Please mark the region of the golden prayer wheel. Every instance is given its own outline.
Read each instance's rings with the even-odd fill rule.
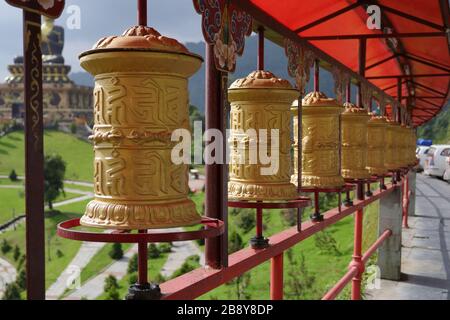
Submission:
[[[400,155],[401,167],[408,167],[410,162],[410,161],[408,153],[409,149],[409,131],[405,124],[403,124],[399,127],[401,128],[400,141],[399,140],[400,146]]]
[[[287,80],[280,79],[268,71],[255,71],[245,78],[236,80],[229,89],[228,95],[231,106],[230,123],[231,133],[229,141],[230,147],[230,180],[228,184],[228,194],[231,199],[250,200],[289,200],[297,197],[296,187],[290,183],[291,169],[291,136],[290,107],[292,103],[300,94],[293,88]],[[273,160],[279,164],[273,168],[273,172],[269,169],[270,165],[262,163],[259,155],[261,151],[260,148],[267,144],[267,154],[271,154],[271,129],[278,130],[279,136],[279,157]],[[266,134],[259,130],[268,130]]]
[[[404,167],[405,163],[404,164],[403,153],[403,131],[402,126],[398,122],[394,122],[393,125],[394,134],[393,137],[393,157],[396,168],[397,169]]]
[[[385,155],[386,137],[387,123],[385,117],[377,116],[373,115],[368,123],[368,141],[367,164],[367,169],[371,175],[377,175],[381,176],[387,173],[387,170],[385,166]]]
[[[399,125],[396,121],[387,120],[386,140],[385,149],[385,155],[384,160],[385,166],[389,171],[393,171],[398,169],[402,166],[399,164],[398,135],[398,131]]]
[[[115,229],[145,229],[174,227],[198,224],[201,220],[194,203],[188,198],[188,165],[172,163],[171,152],[176,142],[170,141],[173,130],[182,128],[190,130],[188,107],[188,80],[201,66],[202,58],[189,52],[185,47],[176,40],[164,37],[152,28],[140,26],[130,28],[121,36],[108,37],[100,40],[92,50],[85,52],[80,56],[81,66],[95,77],[94,100],[94,112],[95,124],[92,137],[95,155],[94,168],[95,199],[88,204],[84,215],[81,220],[81,225]]]
[[[345,109],[341,116],[342,157],[341,168],[341,172],[344,179],[366,179],[370,177],[369,171],[367,169],[368,136],[368,121],[370,120],[370,116],[365,109],[357,107],[349,102],[344,104]]]
[[[339,105],[335,99],[328,98],[323,92],[311,92],[302,100],[302,187],[309,188],[329,188],[340,187],[344,185],[344,181],[340,173],[340,143],[339,139],[340,115],[343,111],[343,106]],[[295,166],[292,181],[296,181],[297,166]],[[293,110],[296,110],[296,102]],[[293,153],[297,153],[296,149]]]
[[[408,127],[409,133],[409,152],[408,150],[409,158],[409,164],[412,165],[416,165],[417,160],[416,153],[416,140],[417,142],[416,134],[414,129],[410,127]]]

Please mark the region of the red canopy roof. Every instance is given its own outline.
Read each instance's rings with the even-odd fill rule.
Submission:
[[[398,77],[385,77],[411,74],[413,77],[401,77],[403,104],[407,104],[407,97],[416,97],[409,100],[415,106],[413,110],[413,121],[416,126],[420,125],[434,117],[446,103],[449,96],[450,72],[450,61],[448,35],[449,13],[447,0],[416,0],[404,1],[386,0],[365,2],[379,5],[382,15],[382,28],[389,27],[389,31],[368,29],[366,7],[354,0],[316,0],[312,1],[290,0],[248,0],[250,8],[265,12],[280,24],[303,37],[322,37],[320,40],[308,40],[315,46],[353,70],[358,72],[358,38],[350,39],[323,39],[324,36],[351,35],[372,35],[390,33],[399,34],[393,41],[398,43],[392,47],[392,41],[385,38],[371,38],[367,40],[366,69],[365,75],[372,83],[393,97],[397,96],[397,85]],[[405,33],[420,33],[414,37],[405,35]],[[328,19],[321,19],[330,15],[334,15]],[[423,33],[430,33],[429,37]],[[384,77],[376,79],[372,77]]]

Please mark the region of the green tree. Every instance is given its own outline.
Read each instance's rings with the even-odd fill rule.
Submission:
[[[109,250],[109,255],[112,259],[116,260],[120,260],[122,258],[124,253],[123,252],[122,245],[119,243],[114,243],[110,251]]]
[[[128,274],[132,274],[138,271],[138,256],[139,255],[135,254],[130,258],[128,265],[127,272]]]
[[[322,252],[328,254],[337,256],[341,254],[340,250],[338,248],[337,242],[330,232],[325,230],[326,231],[321,231],[315,234],[314,237],[314,241],[317,248]]]
[[[118,282],[116,277],[112,275],[107,275],[109,276],[105,278],[104,285],[104,291],[107,292],[108,292],[115,289],[119,289],[119,287]]]
[[[62,192],[64,195],[64,179],[66,168],[66,164],[63,160],[60,155],[53,155],[49,156],[46,156],[44,160],[44,166],[45,200],[48,204],[50,210],[53,210],[53,202]]]
[[[151,243],[148,248],[148,254],[149,258],[154,259],[159,258],[161,254],[161,252],[157,246],[155,244]]]
[[[12,247],[9,242],[5,239],[4,238],[1,246],[1,250],[3,254],[6,254],[10,252],[12,248]]]
[[[11,283],[6,286],[3,297],[1,298],[4,300],[21,300],[21,298],[20,289],[16,283]]]
[[[16,281],[17,286],[22,290],[26,290],[26,272],[25,270],[21,270],[18,275]]]
[[[239,214],[236,217],[235,221],[238,227],[242,229],[245,233],[249,232],[255,226],[256,216],[255,218],[255,214],[252,210],[248,210],[242,209],[244,210],[240,210]]]
[[[17,244],[14,248],[13,257],[14,261],[18,261],[19,257],[20,259],[21,253],[20,249]]]
[[[14,182],[18,181],[18,176],[15,170],[14,169],[10,172],[9,177],[10,181]]]
[[[234,231],[230,233],[229,240],[229,246],[228,248],[229,254],[236,252],[243,248],[243,241],[241,236],[236,232]]]

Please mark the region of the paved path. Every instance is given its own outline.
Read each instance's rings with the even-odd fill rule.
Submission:
[[[80,275],[81,271],[91,260],[99,251],[99,250],[105,246],[105,243],[83,242],[78,252],[68,266],[46,292],[46,300],[56,300],[64,293],[66,289],[70,287],[75,279]]]
[[[174,242],[172,246],[172,251],[169,255],[166,262],[161,270],[161,274],[166,278],[170,277],[174,272],[180,268],[187,258],[191,256],[196,255],[200,256],[200,264],[203,265],[205,264],[205,258],[203,253],[193,241],[186,241],[182,242]],[[180,232],[183,229],[178,228]]]
[[[17,272],[14,266],[12,265],[7,261],[1,258],[0,259],[0,299],[2,298],[6,285],[15,281],[17,276]]]
[[[124,254],[123,258],[113,263],[103,272],[89,280],[85,283],[78,289],[68,295],[64,300],[79,300],[83,298],[90,300],[94,300],[104,292],[104,283],[106,278],[110,275],[116,276],[117,280],[121,280],[127,273],[128,263],[131,257],[138,252],[138,248],[136,244]]]
[[[410,217],[408,222],[411,229],[403,229],[402,244],[402,271],[403,281],[393,281],[381,280],[381,289],[368,291],[368,299],[423,300],[450,300],[450,184],[438,179],[418,174],[417,179],[416,216]]]

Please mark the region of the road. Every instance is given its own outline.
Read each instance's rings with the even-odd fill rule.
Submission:
[[[381,280],[380,289],[368,291],[368,299],[397,300],[450,300],[450,184],[438,179],[418,174],[416,192],[416,215],[408,218],[409,229],[403,229],[402,240],[402,281],[393,281]]]

